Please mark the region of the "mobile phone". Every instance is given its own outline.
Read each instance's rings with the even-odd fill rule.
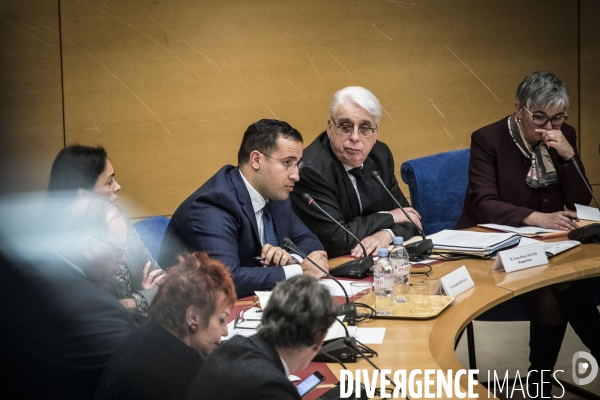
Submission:
[[[326,379],[320,372],[316,371],[310,375],[305,379],[299,383],[296,387],[300,396],[303,397],[322,382]]]

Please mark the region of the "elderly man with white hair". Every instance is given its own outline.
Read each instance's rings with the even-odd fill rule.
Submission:
[[[414,222],[420,227],[420,216],[409,204],[400,189],[394,174],[394,158],[388,146],[377,140],[382,108],[377,98],[367,89],[352,85],[337,92],[330,106],[330,117],[327,122],[327,130],[319,135],[304,151],[304,167],[300,174],[300,181],[296,183],[292,196],[294,211],[318,237],[330,257],[348,254],[358,257],[363,256],[362,249],[353,238],[317,209],[306,204],[302,197],[305,192],[311,195],[323,209],[360,239],[369,254],[376,254],[378,248],[387,247],[395,236],[401,236],[407,239],[418,233],[390,196],[370,174],[377,170],[388,189],[404,208]]]

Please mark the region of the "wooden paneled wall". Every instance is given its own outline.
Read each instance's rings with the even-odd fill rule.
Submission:
[[[582,156],[593,184],[600,185],[599,137],[594,120],[600,103],[598,69],[600,62],[599,4],[593,0],[504,1],[446,0],[289,0],[223,1],[211,0],[129,1],[109,0],[9,1],[0,4],[1,79],[2,175],[3,191],[44,189],[51,161],[64,142],[105,146],[116,169],[123,201],[131,216],[170,215],[178,204],[225,163],[235,164],[238,146],[246,126],[261,118],[280,118],[300,130],[307,144],[327,126],[328,106],[334,91],[349,85],[367,86],[380,100],[384,108],[379,138],[389,144],[395,156],[397,171],[404,160],[469,146],[472,131],[512,113],[516,86],[525,75],[540,68],[557,72],[567,83],[571,92],[569,120],[579,131]]]

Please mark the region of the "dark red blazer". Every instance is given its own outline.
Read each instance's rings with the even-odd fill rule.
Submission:
[[[554,148],[550,148],[549,151],[559,178],[559,184],[553,188],[535,189],[528,186],[525,181],[531,162],[523,155],[514,142],[510,134],[506,118],[475,131],[472,135],[469,168],[469,180],[462,214],[456,225],[457,230],[483,223],[494,223],[520,227],[524,218],[536,211],[551,213],[564,210],[564,207],[575,211],[574,203],[588,205],[592,199],[591,194],[572,163],[565,164]],[[562,124],[561,131],[575,151],[580,168],[585,177],[584,168],[577,153],[575,128],[567,124]]]

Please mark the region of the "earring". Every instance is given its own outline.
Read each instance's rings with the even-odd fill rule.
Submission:
[[[189,327],[189,331],[193,333],[197,332],[198,328],[199,327],[195,324],[191,324]]]

